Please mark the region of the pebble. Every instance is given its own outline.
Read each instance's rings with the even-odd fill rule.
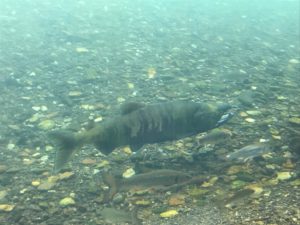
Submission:
[[[15,206],[15,205],[4,204],[0,204],[0,211],[5,212],[9,212],[13,210]]]
[[[95,118],[94,121],[94,122],[98,123],[96,122],[101,122],[103,119],[104,118],[100,116],[100,117]]]
[[[202,184],[201,187],[210,187],[214,185],[218,179],[218,177],[212,177],[212,178]]]
[[[252,118],[249,117],[244,120],[249,123],[254,123],[256,120]]]
[[[87,159],[83,159],[81,162],[82,164],[87,165],[91,165],[96,163],[97,161],[95,159],[85,158]]]
[[[127,146],[123,148],[123,152],[129,155],[133,154],[132,153],[132,151],[130,147],[128,146]]]
[[[133,89],[134,88],[134,84],[133,83],[129,83],[127,84],[129,89]]]
[[[11,143],[10,142],[7,146],[7,150],[11,150],[15,148],[15,144]]]
[[[6,197],[7,193],[7,191],[3,190],[1,191],[0,192],[0,201],[4,199]]]
[[[262,193],[263,192],[263,188],[259,186],[256,184],[251,184],[249,185],[244,188],[253,190],[255,195],[258,195]]]
[[[245,112],[247,113],[247,114],[251,116],[254,116],[261,115],[261,112],[257,110],[250,110]]]
[[[38,127],[44,130],[49,130],[55,127],[55,122],[53,120],[49,120],[48,119],[41,121],[38,125]]]
[[[247,117],[249,115],[245,112],[241,112],[238,114],[242,117]]]
[[[170,210],[160,213],[160,217],[164,218],[168,218],[173,217],[177,215],[178,215],[178,211],[176,210]]]
[[[4,165],[0,165],[0,174],[5,172],[7,170],[7,166]]]
[[[283,96],[277,96],[277,99],[280,100],[284,100],[289,99],[287,97]]]
[[[40,185],[41,183],[39,182],[41,181],[35,180],[31,182],[32,186],[36,187]]]
[[[102,168],[108,166],[109,165],[109,161],[105,160],[104,160],[100,162],[99,162],[96,167],[98,168]]]
[[[292,173],[290,172],[277,172],[277,180],[284,181],[282,180],[287,180],[291,178],[292,178]]]
[[[72,172],[63,172],[65,173],[61,173],[57,176],[59,176],[59,180],[65,180],[70,178],[74,176],[74,173]]]
[[[133,168],[130,168],[128,169],[122,174],[123,178],[129,178],[133,176],[134,174],[135,176],[135,172]]]
[[[73,97],[78,97],[82,96],[82,92],[78,91],[70,91],[68,94],[68,96]]]
[[[35,111],[40,111],[41,110],[40,106],[34,106],[31,108]]]
[[[177,194],[172,196],[171,196],[168,201],[168,205],[173,206],[184,205],[185,203],[185,197],[186,196]]]
[[[41,106],[40,110],[41,108],[41,112],[42,110],[44,112],[48,110],[47,106],[43,106],[45,105]]]
[[[84,47],[78,47],[74,50],[76,50],[76,52],[81,53],[85,53],[90,51],[86,48]]]
[[[126,99],[122,97],[118,97],[117,100],[119,103],[124,102]]]
[[[149,67],[147,71],[148,79],[152,79],[155,78],[156,73],[156,69],[151,67],[150,68]]]
[[[291,118],[290,118],[287,120],[291,123],[296,125],[300,125],[300,117],[293,117]]]
[[[75,203],[74,199],[70,197],[66,197],[66,198],[61,199],[59,203],[60,206],[65,206],[74,205]]]
[[[52,189],[55,185],[55,183],[54,182],[44,181],[45,182],[41,182],[41,183],[38,187],[37,189],[42,191],[46,191]]]
[[[79,107],[85,110],[93,110],[96,108],[92,105],[87,104],[83,104]]]
[[[290,59],[289,62],[291,64],[299,64],[300,62],[298,59]]]
[[[40,158],[41,163],[42,161],[44,164],[47,160],[48,161],[49,156],[47,155],[43,156]]]

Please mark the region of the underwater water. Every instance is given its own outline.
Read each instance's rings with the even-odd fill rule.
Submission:
[[[68,225],[129,224],[260,225],[291,225],[300,223],[300,6],[299,0],[166,0],[162,1],[154,0],[0,0],[0,224],[61,224]]]

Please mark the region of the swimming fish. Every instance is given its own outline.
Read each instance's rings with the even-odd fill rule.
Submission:
[[[187,173],[175,170],[169,169],[158,169],[152,171],[135,175],[129,178],[117,179],[111,174],[103,174],[103,180],[110,188],[108,195],[106,197],[106,201],[108,201],[119,191],[124,192],[132,190],[137,190],[152,189],[161,191],[172,190],[176,190],[188,185],[192,184],[196,184],[202,183],[208,179],[207,177],[197,176],[194,177]]]
[[[197,141],[199,146],[200,144],[204,145],[209,144],[214,144],[222,142],[229,139],[232,135],[231,131],[226,129],[222,129],[216,128],[205,135],[200,137]]]
[[[258,143],[260,144],[254,144],[248,145],[238,150],[226,155],[226,159],[231,160],[235,160],[245,162],[253,159],[254,158],[270,152],[272,151],[272,149],[269,145]]]
[[[68,161],[75,150],[80,148],[86,144],[94,144],[102,153],[107,154],[111,153],[115,148],[129,145],[134,152],[146,144],[155,143],[179,139],[212,129],[220,125],[220,120],[224,124],[224,113],[231,107],[227,104],[214,105],[210,104],[180,101],[174,102],[160,103],[151,105],[137,104],[130,104],[130,107],[127,106],[122,115],[108,120],[96,126],[90,130],[75,134],[67,131],[54,131],[50,135],[59,141],[60,147],[56,153],[55,166],[54,171],[57,172],[61,170]]]

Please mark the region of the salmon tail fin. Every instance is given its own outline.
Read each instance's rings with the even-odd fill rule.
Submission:
[[[77,149],[80,147],[80,144],[76,137],[72,132],[66,131],[55,131],[50,133],[50,136],[57,141],[58,147],[57,151],[56,152],[54,164],[54,173],[58,173],[60,170],[64,168],[64,167],[70,159],[72,155],[75,151]]]

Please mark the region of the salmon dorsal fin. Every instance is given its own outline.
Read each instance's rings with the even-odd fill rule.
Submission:
[[[125,115],[137,110],[146,106],[145,105],[144,103],[131,102],[127,102],[127,103],[122,104],[120,108],[121,114],[121,115]]]

